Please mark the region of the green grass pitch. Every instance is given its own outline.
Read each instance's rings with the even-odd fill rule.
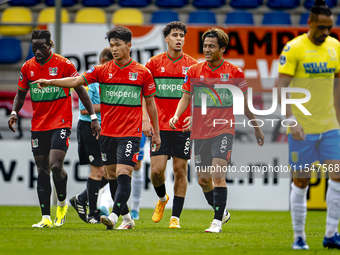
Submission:
[[[161,255],[178,253],[191,254],[297,254],[340,254],[339,250],[327,250],[322,247],[322,240],[324,234],[326,211],[309,211],[307,217],[307,240],[310,247],[310,251],[292,251],[291,246],[293,237],[289,212],[230,211],[232,219],[223,228],[223,232],[219,234],[205,233],[204,229],[208,228],[213,218],[213,211],[183,210],[181,218],[181,229],[168,229],[169,220],[171,215],[171,210],[166,210],[163,218],[160,223],[154,224],[151,219],[152,209],[141,209],[140,220],[136,221],[136,227],[132,230],[107,230],[103,224],[90,225],[81,221],[73,208],[69,207],[68,216],[65,224],[62,228],[41,229],[31,228],[32,224],[37,223],[41,219],[39,207],[16,207],[0,206],[0,255],[29,254],[59,255],[72,254],[89,254],[93,255],[100,254],[157,254]],[[52,219],[54,219],[56,208],[52,207]]]

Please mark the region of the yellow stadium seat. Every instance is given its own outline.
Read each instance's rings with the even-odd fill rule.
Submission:
[[[118,25],[143,25],[144,23],[144,17],[142,11],[138,10],[140,9],[132,8],[122,8],[117,10],[113,13],[112,22],[113,24]]]
[[[99,8],[84,8],[77,11],[75,17],[75,23],[89,23],[102,24],[107,22],[106,19],[106,14],[104,10]]]
[[[22,24],[27,23],[32,23],[32,15],[31,10],[25,7],[9,7],[3,11],[1,18],[1,23],[18,23]],[[24,35],[32,32],[32,26],[0,26],[0,33],[4,35],[11,35],[15,36],[20,35]]]
[[[38,19],[38,23],[42,24],[45,23],[55,23],[56,11],[54,7],[50,7],[48,8],[43,9],[39,12]],[[61,23],[69,23],[69,14],[67,10],[63,8],[62,7],[61,14]]]

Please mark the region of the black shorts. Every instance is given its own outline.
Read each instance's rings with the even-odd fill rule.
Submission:
[[[231,134],[225,133],[227,134],[222,134],[212,138],[206,139],[195,139],[194,142],[195,166],[212,166],[212,158],[219,158],[224,159],[230,164],[232,148],[233,144],[234,136]]]
[[[80,165],[83,165],[90,164],[94,166],[103,166],[102,162],[101,161],[101,146],[99,140],[96,140],[95,136],[92,135],[91,124],[91,122],[79,120],[78,122],[77,129],[78,152],[79,160]]]
[[[132,166],[134,167],[137,163],[139,154],[141,137],[113,137],[101,136],[100,139],[102,150],[101,157],[102,155],[102,162],[104,165],[121,164]]]
[[[31,143],[32,151],[34,156],[47,155],[49,154],[51,149],[58,149],[67,152],[69,145],[69,141],[71,133],[71,132],[70,128],[60,128],[62,129],[57,129],[46,131],[31,131]]]
[[[169,160],[171,156],[173,156],[179,158],[186,159],[190,159],[191,144],[190,137],[190,132],[172,131],[162,131],[161,129],[160,134],[161,142],[161,146],[159,150],[155,152],[152,151],[151,144],[150,142],[150,146],[151,156],[165,155],[169,156]]]

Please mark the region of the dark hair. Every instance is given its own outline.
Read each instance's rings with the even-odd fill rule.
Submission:
[[[184,35],[186,35],[187,31],[187,28],[184,23],[176,21],[175,21],[168,23],[164,29],[163,28],[163,33],[164,37],[167,37],[170,33],[172,29],[177,29],[182,30],[184,31]]]
[[[331,10],[326,4],[325,0],[315,0],[314,5],[311,9],[309,16],[310,21],[317,21],[319,15],[331,16],[332,15],[332,11]]]
[[[50,31],[46,30],[34,30],[31,37],[31,44],[33,39],[46,39],[46,44],[52,46],[50,47],[54,47],[54,44],[52,40],[51,39],[51,35]]]
[[[131,42],[132,37],[132,33],[128,28],[120,26],[116,26],[118,27],[115,27],[106,33],[106,35],[105,39],[108,39],[109,43],[111,38],[116,39],[120,39],[127,43]]]
[[[222,30],[217,28],[211,28],[213,29],[209,29],[203,34],[202,39],[203,43],[206,37],[208,37],[214,38],[215,36],[218,40],[219,48],[226,47],[227,47],[229,42],[229,38],[227,34]]]
[[[113,60],[113,56],[110,50],[110,47],[105,47],[101,52],[99,56],[99,63],[101,63],[102,59],[105,59],[107,62]]]

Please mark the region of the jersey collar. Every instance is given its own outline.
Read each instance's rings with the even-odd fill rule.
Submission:
[[[37,61],[35,61],[39,64],[41,65],[39,66],[42,66],[51,60],[53,56],[53,54],[51,51],[50,55],[45,62],[41,64]]]
[[[224,61],[224,59],[222,59],[220,63],[215,67],[214,67],[209,64],[209,62],[207,62],[208,67],[213,71],[215,71],[223,65]]]
[[[131,57],[129,61],[127,61],[129,62],[124,65],[119,64],[115,59],[114,62],[120,69],[122,69],[130,65],[132,62],[133,61]]]
[[[184,54],[183,52],[179,57],[175,59],[171,58],[169,54],[168,55],[168,51],[167,50],[166,54],[169,59],[174,63],[178,62],[179,60],[183,58]]]

